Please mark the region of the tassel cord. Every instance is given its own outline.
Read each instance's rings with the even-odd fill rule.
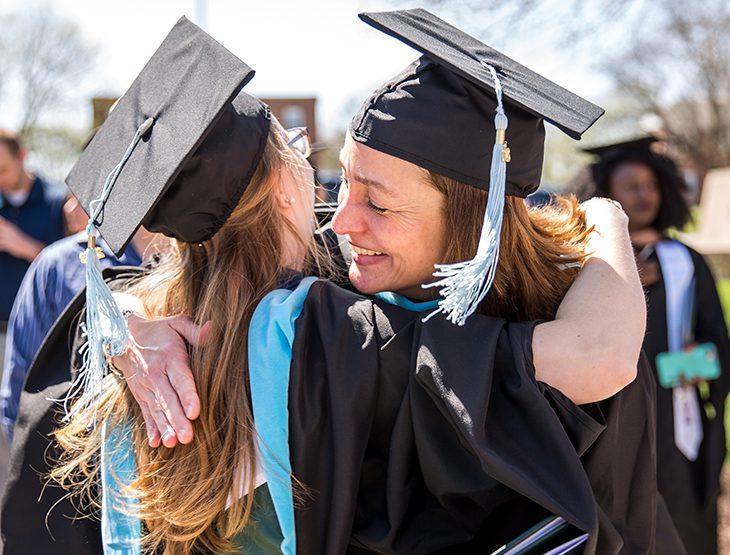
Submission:
[[[86,265],[86,317],[82,327],[82,333],[85,341],[80,350],[82,357],[82,366],[68,393],[63,401],[66,421],[92,407],[90,422],[86,426],[96,426],[97,402],[102,393],[108,358],[121,355],[125,352],[128,342],[128,331],[126,319],[103,278],[98,258],[103,255],[96,246],[97,228],[110,194],[123,168],[141,139],[149,132],[154,122],[153,118],[148,118],[138,129],[120,161],[112,170],[107,177],[100,197],[90,203],[91,214],[86,229],[88,240],[86,251],[82,255],[82,260]],[[71,409],[71,403],[74,399],[76,402]]]
[[[99,225],[98,217],[103,216],[103,211],[110,194],[123,168],[131,156],[138,143],[151,129],[154,122],[154,118],[150,117],[138,127],[132,140],[119,163],[114,167],[107,177],[100,198],[90,202],[91,217],[89,219],[89,223],[95,225]]]
[[[504,210],[506,177],[506,164],[509,160],[509,152],[505,139],[508,122],[503,105],[501,83],[494,68],[482,62],[492,75],[497,99],[495,122],[496,137],[493,149],[490,170],[490,183],[483,223],[476,255],[472,260],[450,264],[436,264],[434,275],[439,280],[422,286],[426,288],[439,287],[442,298],[437,309],[424,318],[425,322],[440,312],[446,314],[448,320],[457,325],[463,325],[485,297],[493,284],[499,257],[500,241]]]

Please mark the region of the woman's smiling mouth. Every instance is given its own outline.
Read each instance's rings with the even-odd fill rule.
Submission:
[[[383,255],[383,252],[374,251],[367,249],[362,248],[350,243],[351,250],[358,255],[375,256]]]

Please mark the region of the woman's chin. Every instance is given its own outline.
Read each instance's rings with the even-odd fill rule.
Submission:
[[[380,292],[390,290],[385,286],[388,284],[379,283],[368,275],[367,271],[363,272],[354,263],[350,266],[348,277],[353,287],[361,293],[368,295],[372,295]]]

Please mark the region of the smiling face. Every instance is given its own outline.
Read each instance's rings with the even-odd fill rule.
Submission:
[[[634,231],[641,230],[651,226],[657,217],[661,206],[661,192],[657,177],[651,168],[647,164],[631,161],[618,164],[611,175],[608,186],[609,197],[620,202],[629,219],[629,230]]]
[[[446,229],[444,211],[445,196],[426,181],[427,173],[414,164],[380,152],[357,142],[347,136],[341,155],[343,178],[339,196],[339,206],[333,218],[332,227],[336,233],[347,236],[353,254],[349,272],[349,280],[359,291],[368,294],[384,291],[392,291],[417,300],[431,298],[437,293],[432,289],[424,290],[420,285],[433,281],[434,264],[442,262],[446,251]]]

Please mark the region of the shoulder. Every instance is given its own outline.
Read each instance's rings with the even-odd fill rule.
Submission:
[[[76,234],[59,240],[44,248],[32,263],[23,280],[22,288],[32,287],[37,288],[46,288],[60,276],[64,282],[72,281],[77,282],[83,274],[78,255],[85,248],[79,242],[80,235]],[[76,284],[65,284],[77,290]]]
[[[256,309],[254,318],[259,317],[265,313],[270,317],[288,319],[292,317],[296,318],[305,310],[333,316],[333,311],[340,312],[362,300],[371,303],[365,297],[344,289],[326,280],[310,276],[302,279],[294,289],[279,288],[269,292],[261,301]]]
[[[354,341],[359,345],[375,341],[381,343],[386,341],[399,331],[403,331],[424,315],[373,299],[343,288],[327,280],[307,276],[294,290],[277,289],[266,295],[256,308],[249,330],[255,336],[286,336],[292,343],[296,334],[297,339],[308,338],[326,345],[345,345]]]
[[[44,248],[36,259],[33,264],[38,270],[44,269],[45,270],[58,267],[60,265],[70,264],[78,262],[78,254],[84,251],[85,247],[83,233],[79,233],[64,238],[57,241]]]
[[[371,297],[346,288],[327,280],[319,279],[312,287],[307,298],[308,310],[315,311],[325,321],[329,320],[342,322],[347,321],[359,329],[374,328],[395,331],[425,317],[433,311],[430,309],[421,311],[397,305],[384,298]]]
[[[29,299],[41,299],[50,307],[55,294],[60,294],[63,299],[67,291],[74,293],[83,286],[83,270],[78,259],[78,255],[82,248],[78,246],[77,236],[71,236],[63,239],[46,247],[32,263],[24,277],[18,292],[16,305],[30,309],[32,304]],[[19,299],[24,299],[23,303]]]
[[[373,302],[371,299],[359,293],[344,288],[331,281],[324,279],[318,279],[312,283],[309,293],[308,298],[315,302],[323,302],[348,305],[361,301]]]

